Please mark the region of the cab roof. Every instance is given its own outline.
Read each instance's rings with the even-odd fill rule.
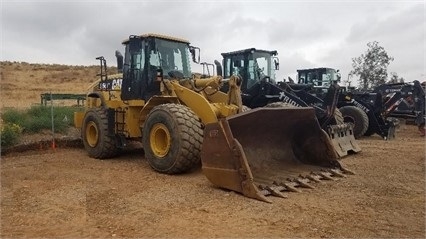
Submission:
[[[316,68],[312,68],[302,69],[298,69],[297,72],[306,72],[310,71],[308,72],[315,71],[321,71],[330,70],[337,71],[337,70],[333,68],[323,67],[318,67]]]
[[[146,33],[148,34],[144,34],[137,36],[140,38],[158,38],[173,41],[185,43],[189,44],[189,41],[185,39],[169,36],[160,34],[152,33]],[[122,41],[122,44],[128,44],[129,40],[130,39],[126,39]]]
[[[223,53],[220,54],[223,56],[223,57],[233,55],[238,55],[246,53],[257,52],[262,53],[266,53],[270,54],[274,56],[278,54],[276,50],[271,51],[258,49],[254,48],[247,48],[249,49],[245,49],[231,52]]]

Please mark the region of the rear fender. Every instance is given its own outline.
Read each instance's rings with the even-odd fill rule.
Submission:
[[[149,99],[149,100],[143,107],[140,113],[139,117],[140,127],[143,127],[143,125],[145,121],[147,116],[152,109],[156,106],[163,104],[170,103],[174,103],[178,104],[180,103],[178,98],[174,96],[154,96]]]
[[[220,113],[213,106],[204,96],[197,92],[187,88],[181,85],[177,82],[170,81],[170,85],[174,88],[174,94],[176,95],[180,102],[192,109],[196,115],[200,118],[203,124],[213,123],[218,121],[218,117],[216,116]],[[223,108],[227,106],[223,104]]]

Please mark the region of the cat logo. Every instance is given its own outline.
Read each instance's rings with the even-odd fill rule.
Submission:
[[[107,91],[112,90],[117,91],[121,90],[122,83],[122,79],[120,78],[116,78],[118,79],[111,79],[105,80],[100,82],[98,87],[99,87],[100,90],[104,90]]]
[[[114,90],[121,90],[122,83],[122,79],[115,79],[112,81],[112,85],[111,89]]]

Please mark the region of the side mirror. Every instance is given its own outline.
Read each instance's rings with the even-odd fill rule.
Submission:
[[[279,70],[279,58],[275,57],[273,58],[274,62],[275,70]]]
[[[190,46],[189,49],[192,56],[192,58],[193,62],[198,63],[196,64],[200,63],[200,48],[192,46]]]

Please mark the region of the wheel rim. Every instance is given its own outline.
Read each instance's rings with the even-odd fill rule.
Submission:
[[[161,123],[156,123],[152,128],[150,132],[150,142],[151,148],[155,156],[160,158],[165,156],[169,153],[171,143],[170,145],[171,138],[170,133],[168,129],[165,125]]]
[[[96,122],[91,121],[87,124],[86,129],[86,137],[87,143],[88,143],[90,147],[94,147],[97,145],[99,137],[99,134],[98,129],[95,123]]]

